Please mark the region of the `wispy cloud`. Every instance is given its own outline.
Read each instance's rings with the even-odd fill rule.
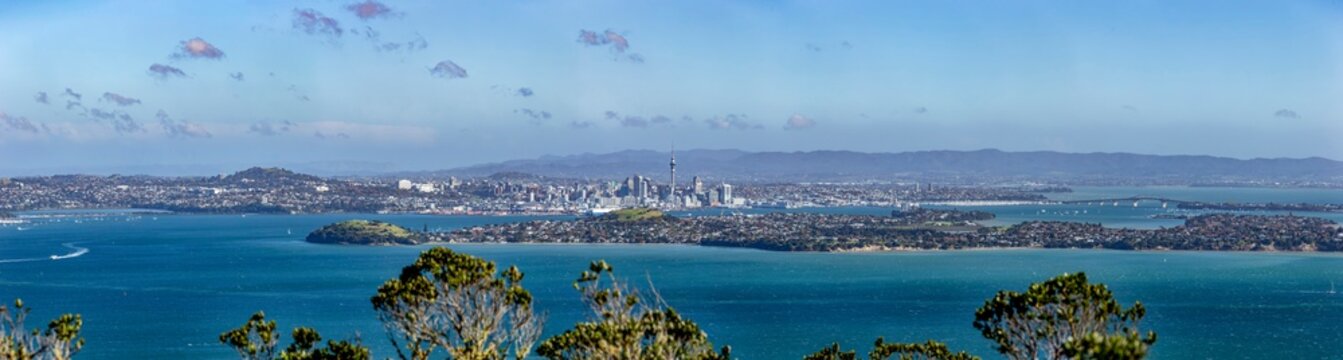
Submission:
[[[704,120],[710,129],[720,130],[731,129],[743,130],[754,129],[763,129],[762,125],[747,120],[747,116],[742,114],[727,114],[727,115],[711,117]]]
[[[380,2],[371,0],[365,1],[348,5],[345,8],[353,13],[362,20],[369,20],[384,17],[390,17],[395,15],[391,8]]]
[[[141,100],[110,92],[106,92],[102,95],[101,99],[105,101],[109,101],[119,106],[129,106],[139,104],[141,103]]]
[[[639,63],[643,63],[644,59],[642,55],[635,53],[626,53],[630,46],[628,39],[623,35],[612,30],[606,30],[600,33],[584,29],[580,29],[579,37],[577,41],[581,44],[594,47],[609,47],[610,51],[616,55],[614,60],[624,60]]]
[[[345,32],[338,21],[315,10],[311,9],[294,9],[292,24],[293,28],[310,35],[324,35],[334,37],[339,37]]]
[[[1120,107],[1124,110],[1126,110],[1132,112],[1138,112],[1138,108],[1134,106],[1130,105],[1123,105]]]
[[[39,103],[46,104],[50,104],[48,94],[45,92],[39,92],[34,95],[34,100]]]
[[[257,122],[249,125],[248,132],[265,136],[272,136],[290,132],[292,128],[296,127],[296,124],[290,121],[286,120],[284,121],[275,123],[269,122]]]
[[[232,79],[238,81],[243,81],[245,80],[245,76],[243,73],[239,72],[234,72],[236,73],[230,73],[229,76]]]
[[[314,136],[321,134],[323,138],[332,139],[346,138],[357,141],[389,142],[401,144],[406,143],[433,143],[436,138],[436,131],[433,127],[413,126],[368,124],[340,121],[318,121],[320,122],[303,123],[299,126],[306,131],[310,129],[314,131]]]
[[[1299,119],[1300,117],[1296,111],[1288,109],[1281,109],[1272,114],[1276,117],[1280,118],[1295,119]]]
[[[404,42],[385,42],[377,43],[378,39],[373,39],[377,44],[374,48],[379,51],[388,52],[402,50],[406,52],[412,52],[425,49],[429,46],[426,39],[421,35],[417,33],[414,39]]]
[[[573,121],[568,125],[572,128],[577,129],[584,129],[592,127],[594,124],[589,121]]]
[[[430,74],[437,77],[451,79],[466,78],[468,75],[466,70],[449,60],[442,60],[433,67],[429,69]]]
[[[616,120],[622,127],[633,128],[647,128],[649,125],[649,121],[642,116],[626,115],[623,116],[616,112],[607,110],[604,115],[607,120]]]
[[[912,110],[913,113],[918,114],[923,114],[928,112],[929,110],[928,108],[921,106],[913,109]]]
[[[530,97],[534,95],[534,91],[531,89],[526,87],[522,87],[517,89],[516,92],[517,95],[525,97]]]
[[[106,120],[115,118],[116,114],[110,111],[105,111],[101,109],[97,108],[90,108],[88,114],[96,120]]]
[[[808,42],[803,44],[805,49],[814,52],[821,52],[831,45],[823,45],[815,43]],[[853,45],[848,41],[841,41],[835,46],[842,50],[847,50],[852,49]]]
[[[45,126],[40,126],[24,117],[17,116],[13,116],[3,112],[0,112],[0,119],[6,127],[16,131],[20,131],[32,133],[37,133],[42,132]]]
[[[176,137],[209,138],[213,135],[202,125],[183,120],[173,120],[164,110],[159,110],[156,114],[162,128],[166,134]]]
[[[313,135],[315,138],[322,139],[348,139],[351,137],[346,133],[342,132],[334,133],[329,134],[321,131],[315,131]]]
[[[76,100],[82,100],[82,94],[74,92],[71,88],[65,88],[63,95],[74,98]]]
[[[515,112],[524,115],[530,118],[534,121],[547,120],[552,118],[552,114],[547,111],[529,109],[527,108],[521,108],[513,111]]]
[[[172,66],[155,63],[148,68],[148,74],[161,80],[164,80],[175,77],[187,77],[186,73],[180,69]]]
[[[109,123],[110,123],[115,131],[122,134],[137,133],[141,133],[146,132],[146,129],[130,115],[125,113],[117,113],[115,117],[110,119]]]
[[[785,122],[784,128],[788,130],[800,130],[814,127],[816,123],[813,119],[797,114],[793,114]]]
[[[212,44],[199,37],[181,41],[178,51],[171,56],[174,58],[180,59],[187,58],[199,58],[215,60],[221,59],[225,57],[224,52]]]

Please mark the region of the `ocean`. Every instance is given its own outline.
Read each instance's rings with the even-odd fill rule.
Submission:
[[[865,353],[878,335],[890,341],[942,340],[955,348],[994,358],[992,347],[971,325],[974,310],[999,289],[1023,290],[1028,284],[1067,272],[1086,271],[1092,280],[1107,284],[1125,305],[1139,300],[1149,308],[1143,326],[1159,334],[1152,359],[1336,358],[1343,331],[1343,296],[1327,291],[1343,279],[1343,254],[1176,252],[1130,252],[1099,250],[988,250],[881,253],[790,253],[674,245],[592,245],[474,244],[449,247],[506,265],[517,264],[527,275],[524,283],[547,316],[546,335],[558,333],[588,315],[571,284],[591,260],[606,259],[626,280],[645,289],[651,286],[679,312],[702,325],[716,345],[731,345],[740,359],[795,359],[836,341]],[[308,232],[324,224],[352,218],[380,219],[413,228],[445,229],[538,218],[399,215],[185,215],[91,212],[23,212],[29,224],[0,226],[0,299],[22,298],[34,310],[28,326],[37,326],[65,311],[83,314],[87,344],[79,359],[197,358],[226,359],[236,356],[216,340],[219,333],[242,324],[253,311],[263,310],[285,330],[310,325],[329,338],[359,337],[380,358],[395,356],[368,300],[378,286],[428,247],[372,247],[313,245],[301,240]],[[1146,217],[1168,211],[1157,204],[1137,208],[1127,207],[1028,206],[990,207],[1003,223],[1039,218],[1100,222],[1112,226],[1156,227],[1180,223]],[[1342,193],[1335,190],[1290,191],[1281,198],[1330,199]],[[1095,194],[1131,196],[1134,188],[1086,188]],[[884,214],[892,209],[854,208],[825,211]]]

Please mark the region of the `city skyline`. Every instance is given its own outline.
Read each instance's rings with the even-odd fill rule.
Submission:
[[[779,151],[846,150],[869,152],[996,148],[1012,151],[1117,152],[1258,157],[1343,157],[1343,108],[1333,100],[1343,96],[1343,6],[1329,0],[1264,3],[1187,2],[1124,4],[1093,3],[721,2],[636,3],[630,2],[436,3],[412,1],[213,2],[209,3],[65,1],[12,1],[0,7],[0,172],[75,172],[153,166],[343,163],[379,164],[394,170],[433,170],[520,158],[670,147]]]

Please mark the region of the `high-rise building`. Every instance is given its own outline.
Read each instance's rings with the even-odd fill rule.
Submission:
[[[699,176],[693,176],[693,194],[700,194],[704,192],[703,186],[703,182]]]
[[[725,183],[721,185],[721,190],[720,194],[721,198],[720,202],[723,204],[731,204],[733,200],[732,193],[732,186]]]

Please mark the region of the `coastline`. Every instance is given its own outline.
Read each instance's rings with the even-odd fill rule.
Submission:
[[[391,245],[325,244],[309,243],[316,245],[397,247],[415,247],[461,245],[500,246],[581,246],[622,247],[656,246],[687,247],[719,249],[734,249],[775,253],[845,254],[880,254],[925,253],[980,252],[1048,251],[1084,251],[1128,253],[1145,253],[1149,254],[1168,253],[1249,254],[1247,253],[1265,254],[1343,256],[1343,251],[1293,250],[1213,250],[1187,249],[1118,249],[1095,247],[1087,248],[1079,247],[967,247],[942,249],[938,248],[888,247],[866,247],[858,249],[845,249],[829,251],[803,250],[775,250],[752,247],[707,245],[690,243],[621,243],[599,242],[446,242],[439,241],[410,245]]]

